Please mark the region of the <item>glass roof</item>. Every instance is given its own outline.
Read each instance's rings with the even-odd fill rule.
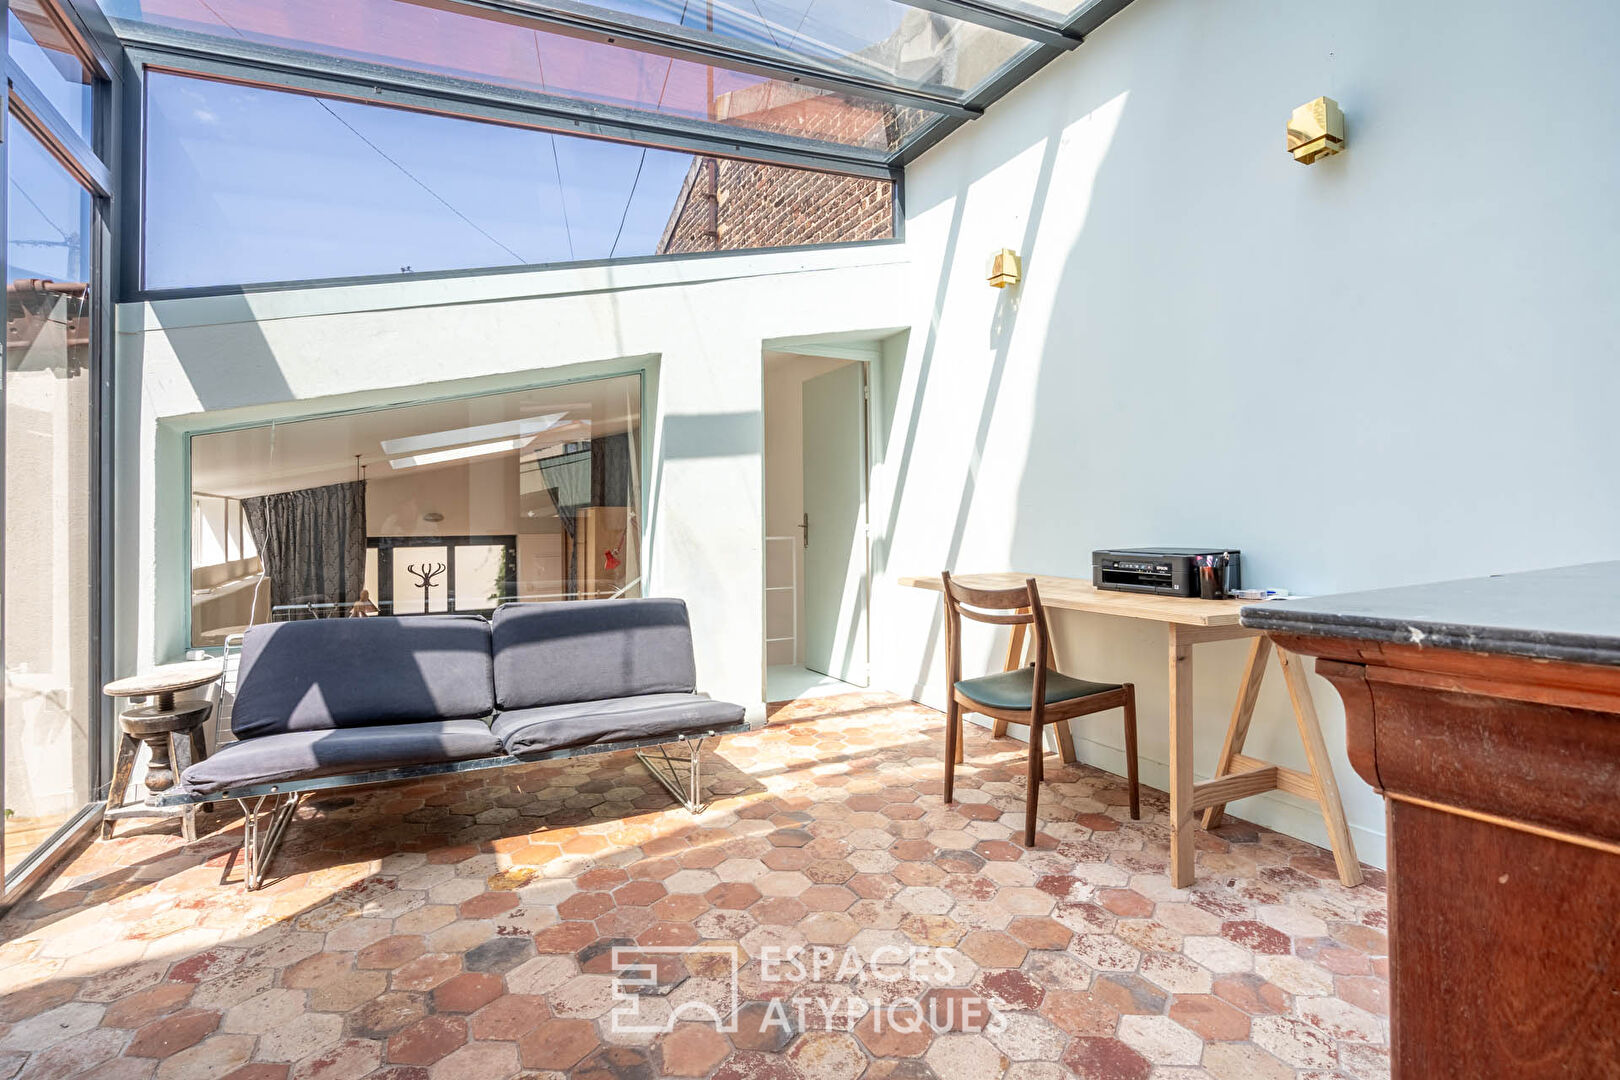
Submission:
[[[122,37],[146,50],[147,62],[176,71],[213,71],[217,77],[275,84],[278,70],[316,81],[303,89],[325,93],[326,80],[394,87],[432,99],[489,102],[543,128],[560,115],[566,124],[597,124],[601,134],[760,155],[839,168],[891,167],[908,161],[1050,59],[1079,43],[1080,34],[1130,0],[600,0],[97,0]],[[214,57],[209,40],[235,43]]]
[[[889,81],[966,95],[1030,44],[1027,39],[887,0],[597,0],[595,6],[622,14],[715,34],[731,40],[827,62]]]
[[[311,52],[324,56],[367,61],[601,104],[846,146],[894,151],[934,115],[928,111],[661,55],[398,0],[103,0],[103,8],[111,18]]]

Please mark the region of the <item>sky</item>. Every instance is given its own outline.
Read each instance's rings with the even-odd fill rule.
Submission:
[[[690,154],[559,135],[169,75],[152,75],[148,81],[148,141],[146,191],[146,285],[155,289],[587,260],[651,254],[655,250],[692,159]]]

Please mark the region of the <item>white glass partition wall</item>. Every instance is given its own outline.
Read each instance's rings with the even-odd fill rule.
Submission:
[[[190,439],[193,495],[191,642],[198,647],[216,647],[251,625],[296,619],[452,612],[487,614],[502,602],[639,596],[641,579],[641,376],[625,376],[200,434]],[[233,534],[233,508],[240,516],[241,534]]]
[[[101,374],[105,347],[104,303],[107,191],[89,188],[86,178],[108,175],[95,153],[98,74],[67,10],[44,0],[13,0],[8,10],[8,91],[4,141],[7,314],[3,392],[4,456],[3,615],[4,704],[0,758],[3,763],[4,834],[0,849],[7,895],[32,876],[88,818],[102,790],[105,704],[101,694],[98,470]]]

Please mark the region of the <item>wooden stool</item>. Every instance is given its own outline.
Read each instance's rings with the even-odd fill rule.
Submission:
[[[176,811],[124,805],[140,746],[144,741],[151,753],[144,784],[149,791],[162,792],[173,786],[178,771],[207,757],[204,728],[214,706],[212,701],[175,702],[175,694],[210,684],[221,677],[224,664],[216,659],[168,665],[150,672],[105,684],[104,693],[111,697],[142,699],[153,696],[153,704],[130,707],[119,714],[120,742],[101,829],[102,840],[112,837],[116,817],[170,817]],[[180,810],[184,840],[196,840],[195,807],[187,806]],[[175,749],[184,760],[179,770],[174,766]]]

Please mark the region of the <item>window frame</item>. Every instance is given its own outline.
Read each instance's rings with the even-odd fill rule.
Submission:
[[[180,478],[187,517],[174,566],[182,571],[171,579],[185,584],[181,637],[187,644],[194,640],[193,607],[189,590],[193,555],[189,515],[193,490],[192,439],[201,436],[315,420],[326,420],[435,404],[532,391],[558,389],[583,383],[633,377],[637,378],[639,410],[638,449],[641,481],[637,509],[639,528],[638,551],[642,553],[640,572],[643,595],[654,595],[648,589],[652,576],[649,556],[654,529],[650,509],[656,475],[650,434],[656,420],[657,357],[641,357],[585,374],[404,399],[380,404],[289,413],[275,418],[189,427],[176,432],[180,441]],[[223,656],[224,646],[188,646],[189,652]],[[438,542],[440,537],[423,538]],[[379,592],[381,567],[379,559]]]
[[[502,601],[488,607],[458,609],[455,595],[456,547],[503,547],[507,555],[507,573],[502,583],[503,595],[516,597],[517,593],[516,561],[517,557],[517,534],[503,535],[467,535],[377,536],[367,538],[368,550],[377,552],[377,595],[371,599],[382,615],[394,615],[393,556],[398,549],[416,547],[443,547],[447,550],[445,578],[447,608],[443,613],[426,612],[405,614],[399,617],[411,618],[426,614],[491,613]]]
[[[5,51],[5,79],[0,82],[0,99],[5,123],[14,116],[91,196],[90,274],[90,412],[93,419],[88,435],[90,490],[81,494],[89,505],[87,617],[90,706],[87,710],[89,756],[83,763],[91,799],[47,840],[14,866],[6,866],[3,829],[0,833],[0,905],[27,891],[100,822],[106,783],[112,772],[113,734],[117,731],[112,702],[98,691],[114,667],[111,596],[115,595],[112,525],[113,414],[113,353],[116,305],[120,297],[120,212],[123,203],[116,179],[124,142],[120,134],[123,79],[122,48],[98,9],[87,14],[74,0],[40,0],[92,78],[92,128],[88,141],[77,133]],[[0,140],[0,168],[8,178],[0,204],[0,241],[5,240],[10,193],[9,138]],[[5,385],[0,378],[0,509],[4,506],[6,465],[3,451]],[[0,802],[4,799],[5,738],[0,737]],[[0,541],[0,580],[4,569],[4,544]],[[5,724],[4,700],[0,700],[0,732]],[[0,670],[4,664],[4,640],[0,636]]]
[[[335,80],[329,73],[273,72],[226,58],[193,58],[182,64],[169,54],[134,46],[128,51],[134,75],[124,86],[126,120],[120,134],[125,149],[126,189],[140,192],[133,211],[121,216],[121,300],[139,302],[455,278],[777,253],[782,254],[863,246],[890,246],[904,243],[904,170],[871,157],[858,162],[835,159],[818,152],[761,152],[743,143],[698,136],[664,139],[629,124],[579,121],[561,122],[524,109],[511,108],[494,101],[453,101],[418,90],[396,90],[347,77]],[[421,271],[150,289],[145,284],[145,210],[148,164],[146,83],[149,72],[424,113],[449,118],[565,135],[600,138],[629,144],[888,181],[892,191],[892,235],[884,239],[713,251]]]

